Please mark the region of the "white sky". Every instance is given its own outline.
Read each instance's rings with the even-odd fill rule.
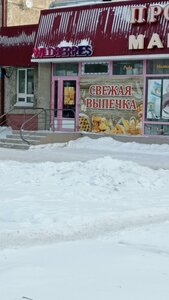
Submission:
[[[113,300],[167,300],[169,293],[169,198],[168,194],[169,178],[169,145],[143,145],[135,143],[121,143],[107,137],[94,140],[86,137],[64,144],[33,147],[28,151],[0,149],[0,287],[0,300],[17,300],[29,298],[33,300],[59,299],[64,300]]]

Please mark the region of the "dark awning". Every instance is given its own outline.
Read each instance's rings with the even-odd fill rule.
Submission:
[[[31,63],[31,58],[36,34],[38,25],[26,25],[24,26],[5,27],[0,30],[0,65],[3,66],[29,66],[33,63]]]
[[[159,5],[162,7],[168,6],[168,1],[156,1],[136,0],[134,1],[130,1],[104,2],[100,4],[73,6],[41,11],[41,13],[37,35],[35,40],[33,61],[43,60],[49,61],[49,56],[51,61],[54,60],[53,50],[56,53],[55,60],[59,60],[58,48],[63,47],[77,47],[80,45],[90,45],[93,50],[92,56],[88,57],[88,59],[95,59],[99,57],[108,58],[122,56],[139,56],[150,55],[169,54],[169,48],[167,48],[167,37],[169,21],[164,16],[158,17],[158,21],[153,23],[146,22],[142,24],[131,24],[131,7],[145,5],[148,9],[149,5]],[[145,49],[129,50],[129,36],[132,35],[138,36],[140,34],[144,35],[145,39]],[[159,34],[161,39],[165,47],[160,49],[156,47],[152,49],[146,49],[153,32]],[[79,51],[77,56],[84,56],[80,54],[85,54],[85,47]],[[79,58],[75,55],[70,58],[74,60]],[[64,57],[70,60],[69,55]],[[70,49],[65,51],[70,51]]]

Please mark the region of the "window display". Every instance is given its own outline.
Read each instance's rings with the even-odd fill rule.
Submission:
[[[141,61],[118,61],[113,63],[113,74],[116,75],[139,75],[143,73],[143,62]]]
[[[58,64],[54,64],[53,71],[53,75],[56,76],[74,76],[78,75],[78,64],[76,63],[56,63]]]
[[[80,100],[79,129],[81,131],[90,131],[96,133],[131,135],[138,135],[142,134],[142,125],[143,103],[143,79],[139,77],[128,78],[112,77],[109,78],[105,76],[106,77],[93,77],[81,78],[80,85]]]
[[[169,79],[163,79],[163,88],[162,103],[162,118],[165,119],[169,119]]]
[[[169,119],[169,78],[149,78],[147,84],[147,99],[146,118],[149,119],[156,120],[161,121],[159,120]]]
[[[147,103],[147,118],[150,119],[159,119],[160,117],[161,101],[161,97],[162,81],[159,79],[148,79],[148,86]]]
[[[165,59],[161,60],[151,60],[147,61],[147,74],[169,74],[169,60]]]
[[[109,70],[109,66],[107,62],[103,62],[99,63],[84,63],[82,66],[82,74],[107,74]]]

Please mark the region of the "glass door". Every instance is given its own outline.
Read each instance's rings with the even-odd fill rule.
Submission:
[[[70,78],[66,77],[61,77],[56,79],[53,83],[53,97],[54,101],[53,105],[54,109],[54,121],[53,119],[54,126],[54,130],[69,131],[75,131],[76,127],[76,118],[77,96],[77,78]]]
[[[71,118],[75,118],[76,99],[76,80],[69,80],[65,79],[67,80],[63,80],[63,102],[62,109],[63,107],[62,113],[62,117],[70,119]]]

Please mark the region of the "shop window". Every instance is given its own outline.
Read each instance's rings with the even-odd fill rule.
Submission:
[[[83,63],[82,66],[82,74],[108,74],[109,70],[109,66],[107,62],[104,62],[100,63]]]
[[[34,70],[32,69],[18,69],[17,72],[17,104],[29,105],[33,105],[34,99]]]
[[[77,76],[78,74],[78,70],[79,66],[78,63],[57,63],[59,64],[55,64],[53,70],[53,75],[56,76]]]
[[[116,75],[139,75],[143,74],[143,62],[141,61],[117,61],[113,63],[113,74]]]
[[[147,63],[147,74],[169,74],[169,60],[165,59],[161,60],[148,60]]]
[[[169,78],[148,78],[147,81],[147,94],[146,113],[146,119],[149,120],[156,120],[158,121],[163,120],[161,121],[169,120]]]
[[[144,131],[145,134],[148,135],[167,135],[168,137],[169,133],[169,126],[167,125],[159,124],[161,125],[157,124],[145,124]]]

